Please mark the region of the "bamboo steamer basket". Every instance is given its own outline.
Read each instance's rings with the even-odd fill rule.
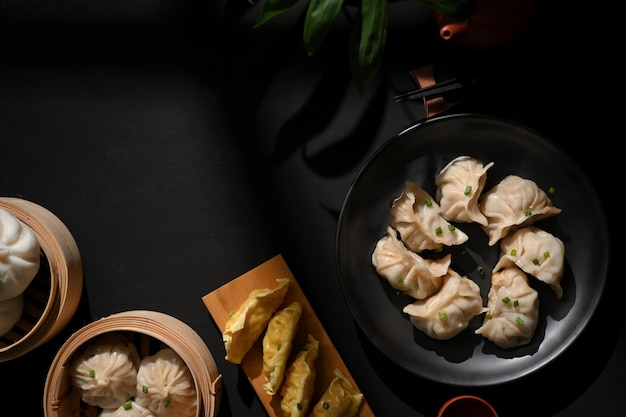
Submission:
[[[41,247],[41,259],[39,271],[31,283],[24,292],[24,309],[20,319],[7,334],[0,337],[0,363],[22,356],[43,344],[59,333],[73,317],[80,302],[83,286],[83,271],[81,257],[75,240],[65,224],[54,214],[45,208],[31,201],[10,197],[0,197],[0,208],[6,210],[31,229],[36,235]]]
[[[193,329],[183,322],[164,313],[146,310],[136,310],[114,314],[91,323],[78,330],[64,343],[53,360],[46,379],[44,394],[44,409],[45,417],[90,417],[98,415],[99,408],[85,404],[81,399],[78,391],[72,387],[69,370],[73,357],[94,337],[110,332],[119,332],[134,342],[141,357],[152,355],[162,348],[170,347],[182,358],[189,369],[195,382],[198,406],[194,417],[214,417],[219,410],[222,378],[217,369],[214,359],[205,343]]]

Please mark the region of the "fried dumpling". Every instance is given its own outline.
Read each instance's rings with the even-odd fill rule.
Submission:
[[[273,395],[277,394],[284,378],[284,374],[293,344],[293,340],[297,331],[299,321],[302,314],[302,307],[299,302],[295,301],[286,307],[276,312],[269,321],[263,341],[263,370],[265,381],[263,387],[266,393]]]
[[[539,300],[537,291],[528,285],[528,276],[517,267],[513,266],[498,271],[492,274],[491,285],[488,296],[487,311],[483,320],[482,326],[475,331],[503,349],[509,349],[527,344],[531,341],[538,323]]]
[[[403,311],[409,315],[412,323],[415,327],[434,339],[443,340],[452,338],[468,327],[471,319],[484,311],[480,288],[474,281],[464,276],[459,275],[456,271],[450,269],[444,277],[443,287],[436,293],[424,300],[418,300],[404,307]]]
[[[277,278],[278,285],[273,289],[256,289],[250,292],[248,297],[226,322],[223,337],[226,353],[225,359],[232,363],[239,364],[245,355],[258,339],[266,328],[269,321],[274,313],[282,303],[288,290],[290,282],[288,278]]]
[[[319,341],[315,339],[312,335],[308,334],[308,340],[303,350],[299,351],[288,367],[285,372],[285,378],[281,390],[281,401],[280,405],[285,417],[303,417],[307,415],[312,399],[314,391],[316,375],[316,368],[315,363],[319,353]]]
[[[70,365],[69,372],[71,383],[79,392],[82,400],[87,404],[105,409],[117,408],[125,403],[135,395],[137,371],[140,363],[140,357],[135,345],[118,332],[110,332],[97,336],[86,344],[83,351],[78,352],[73,358]]]
[[[198,406],[197,396],[194,379],[189,369],[184,361],[172,348],[166,347],[153,354],[142,359],[137,373],[136,384],[135,402],[140,405],[149,409],[158,417],[187,417],[195,414]]]
[[[356,416],[358,412],[363,399],[363,394],[357,391],[348,379],[342,374],[340,370],[336,369],[334,371],[335,378],[332,380],[320,399],[315,405],[308,417],[352,417]]]
[[[424,299],[439,290],[443,284],[443,277],[447,272],[452,259],[450,253],[440,259],[426,259],[406,248],[397,236],[397,232],[392,228],[388,226],[386,235],[378,241],[372,255],[372,263],[380,276],[388,281],[392,287],[407,294],[416,299]]]
[[[500,258],[493,271],[496,271],[504,267],[515,265],[528,274],[549,285],[559,299],[563,296],[563,290],[560,283],[564,272],[565,252],[563,241],[546,231],[534,226],[530,226],[519,229],[513,234],[504,238],[500,244],[501,249]]]
[[[468,223],[475,222],[487,227],[488,222],[486,217],[480,210],[478,201],[486,180],[488,169],[493,166],[494,162],[484,165],[482,161],[469,156],[459,156],[451,161],[440,171],[435,180],[437,186],[436,197],[441,209],[441,216],[450,221]]]
[[[40,245],[35,233],[12,214],[4,209],[0,209],[0,300],[5,300],[23,293],[35,277],[40,267]]]
[[[480,210],[487,217],[488,225],[482,227],[489,239],[489,246],[493,246],[502,238],[521,227],[528,226],[542,219],[557,215],[562,209],[555,207],[547,195],[534,181],[514,175],[508,175],[483,195],[480,204]]]
[[[417,253],[427,250],[438,250],[445,246],[459,245],[467,241],[469,237],[442,217],[440,207],[431,195],[412,181],[405,181],[405,188],[400,196],[392,202],[391,213],[391,224],[400,234],[402,240],[409,249]]]

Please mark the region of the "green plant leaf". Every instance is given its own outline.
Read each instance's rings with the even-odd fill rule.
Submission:
[[[315,52],[328,33],[343,4],[343,0],[311,0],[308,6],[304,24],[303,41],[306,52],[310,56]]]
[[[362,0],[357,12],[356,18],[351,31],[348,48],[349,60],[359,90],[362,94],[367,88],[377,73],[382,63],[387,35],[388,15],[388,0]]]
[[[298,0],[265,0],[260,18],[253,28],[256,28],[261,26],[273,18],[285,12],[297,3]]]
[[[466,20],[473,15],[476,9],[476,0],[419,0],[427,6],[445,15],[460,21]]]

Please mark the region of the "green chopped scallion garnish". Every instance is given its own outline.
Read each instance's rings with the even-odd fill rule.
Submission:
[[[433,204],[431,200],[430,199],[426,199],[424,202],[427,207],[431,207]]]
[[[171,401],[169,400],[165,400],[163,403],[163,407],[166,408],[167,408],[171,405]]]
[[[437,227],[435,230],[436,235],[441,235],[442,233],[442,229],[441,227]]]
[[[229,317],[231,317],[236,313],[234,311],[230,311],[229,313]]]
[[[544,259],[548,259],[550,257],[550,253],[551,252],[547,251],[543,253]]]
[[[398,277],[397,280],[398,283],[401,284],[404,282],[404,277]]]
[[[456,229],[454,225],[450,224],[448,224],[448,230],[451,231],[455,231],[455,229]]]
[[[302,410],[303,409],[303,405],[301,403],[297,403],[297,404],[296,406],[298,410]]]
[[[514,307],[518,307],[519,305],[519,300],[515,299],[517,300],[514,300]]]
[[[532,211],[530,209],[526,209],[528,210],[524,210],[526,211],[524,212],[527,217],[531,216],[532,215]]]
[[[516,319],[517,324],[522,325],[524,325],[524,320],[520,317],[518,316]]]
[[[554,195],[556,193],[556,189],[555,188],[551,186],[552,187],[549,187],[548,193],[552,195]]]
[[[535,265],[539,265],[539,260],[536,258],[532,260],[532,263]]]
[[[142,392],[145,394],[149,393],[148,392],[148,387],[145,385],[143,385],[142,388]]]
[[[132,409],[132,404],[131,402],[127,402],[123,404],[123,406],[124,410],[128,410]]]
[[[507,296],[506,296],[501,300],[506,304],[507,304],[511,301],[509,297]]]
[[[438,317],[440,321],[446,321],[447,319],[447,314],[445,310],[442,310],[438,312]]]
[[[517,251],[516,249],[512,249],[510,253],[511,256],[517,256]]]
[[[91,378],[95,378],[95,370],[91,369],[89,371],[89,377]]]
[[[488,311],[486,314],[486,318],[488,319],[492,319],[493,317]]]
[[[482,275],[483,273],[484,275],[485,270],[483,266],[478,266],[477,268],[477,272]]]
[[[470,194],[472,190],[472,186],[471,185],[467,185],[469,186],[466,186],[464,191],[464,195],[468,195]]]
[[[282,346],[283,345],[279,344],[277,346],[277,350],[280,350]]]

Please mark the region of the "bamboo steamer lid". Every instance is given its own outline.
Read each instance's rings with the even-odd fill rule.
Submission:
[[[0,208],[6,210],[31,229],[36,235],[41,247],[41,264],[36,276],[24,292],[24,310],[21,318],[9,332],[0,338],[0,363],[22,356],[46,342],[59,333],[70,321],[79,305],[83,287],[83,271],[81,257],[75,240],[65,224],[54,214],[45,208],[31,201],[10,197],[0,197]]]
[[[195,417],[214,417],[219,409],[221,390],[221,376],[218,372],[214,359],[205,343],[193,329],[183,322],[164,313],[146,310],[136,310],[114,314],[91,323],[78,330],[64,343],[53,360],[46,379],[44,394],[44,407],[45,417],[65,417],[90,416],[97,411],[97,407],[88,406],[81,402],[80,395],[72,386],[69,374],[69,369],[73,356],[92,338],[110,332],[120,332],[135,342],[141,357],[153,354],[162,347],[170,347],[182,358],[189,369],[195,382],[198,406]]]

